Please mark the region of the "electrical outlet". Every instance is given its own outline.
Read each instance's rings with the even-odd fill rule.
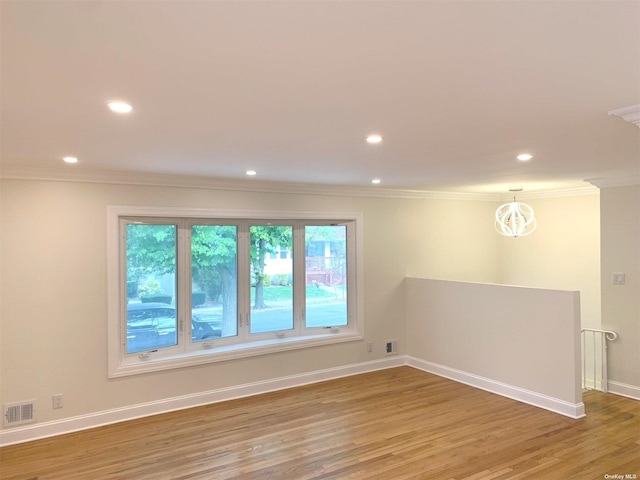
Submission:
[[[63,394],[54,394],[52,397],[53,409],[58,409],[63,408]]]
[[[388,340],[386,343],[385,347],[385,351],[387,355],[393,354],[397,353],[397,340]]]
[[[373,350],[373,344],[370,342],[368,342],[367,345],[367,352],[372,352]]]

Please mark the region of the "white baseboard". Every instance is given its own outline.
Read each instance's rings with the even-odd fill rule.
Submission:
[[[582,402],[575,404],[535,392],[510,385],[455,369],[409,356],[407,359],[407,365],[431,373],[496,394],[557,413],[572,418],[577,419],[585,416],[585,408]]]
[[[608,389],[609,393],[611,393],[627,397],[636,400],[640,400],[640,387],[615,381],[608,380]]]
[[[406,365],[406,357],[398,355],[394,357],[305,373],[208,391],[150,402],[53,421],[0,430],[0,447],[49,437],[159,414],[275,391],[363,373]]]
[[[399,355],[388,358],[316,371],[230,387],[170,398],[58,420],[0,430],[0,446],[6,446],[140,418],[274,391],[405,365],[541,408],[573,418],[580,418],[585,415],[583,403],[574,404],[555,398],[433,363],[408,356]],[[640,388],[616,382],[609,382],[610,392],[640,400]]]

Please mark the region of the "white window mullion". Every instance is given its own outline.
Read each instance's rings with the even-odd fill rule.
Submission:
[[[118,331],[118,336],[121,347],[119,354],[121,362],[127,355],[127,311],[128,297],[127,292],[128,286],[127,282],[126,247],[126,226],[127,222],[124,218],[119,218],[118,227],[119,255],[118,259],[119,265],[119,287],[118,322],[117,321]]]
[[[190,227],[188,223],[183,220],[178,222],[178,233],[177,278],[177,298],[176,307],[179,322],[178,327],[178,344],[182,350],[187,350],[190,345],[191,332],[192,302],[191,294],[192,290],[191,267],[191,236]]]
[[[358,304],[357,306],[358,292],[357,280],[359,276],[357,273],[358,264],[357,259],[357,254],[358,250],[356,246],[357,242],[356,230],[354,222],[347,222],[347,274],[348,296],[347,310],[348,316],[348,327],[353,330],[357,330],[358,326],[356,325],[358,321],[357,316]]]
[[[305,263],[305,237],[304,224],[300,222],[296,222],[294,226],[293,245],[292,251],[293,259],[293,277],[294,315],[294,332],[298,335],[302,332],[305,322],[306,282]]]
[[[237,268],[238,290],[238,340],[241,342],[247,341],[249,337],[250,327],[250,296],[251,292],[250,277],[250,246],[249,223],[244,221],[238,224],[238,264]]]

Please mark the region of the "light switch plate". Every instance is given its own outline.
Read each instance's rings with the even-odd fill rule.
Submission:
[[[612,283],[618,285],[624,285],[625,283],[625,273],[619,272],[614,272],[612,275]]]

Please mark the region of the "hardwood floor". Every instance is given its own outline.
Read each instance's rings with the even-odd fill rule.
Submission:
[[[640,402],[598,392],[585,392],[586,418],[574,420],[454,382],[408,367],[402,367],[166,414],[0,449],[0,478],[7,480],[99,480],[104,479],[149,480],[176,479],[368,479],[403,480],[408,479],[475,480],[496,479],[606,479],[605,475],[620,475],[623,480],[640,479]]]

